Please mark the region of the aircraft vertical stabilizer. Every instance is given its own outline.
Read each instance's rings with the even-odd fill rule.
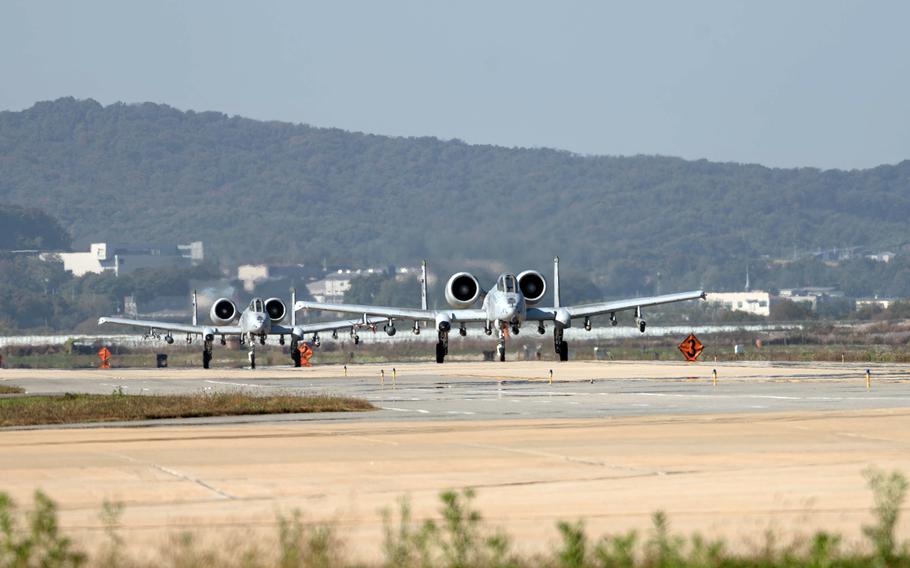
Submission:
[[[420,282],[421,288],[421,309],[428,310],[427,278],[427,261],[423,260],[421,264],[421,278]]]
[[[560,307],[560,295],[559,272],[559,256],[555,257],[554,258],[553,289],[554,291],[554,307]]]

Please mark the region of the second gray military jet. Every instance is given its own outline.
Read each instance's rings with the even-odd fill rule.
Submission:
[[[146,337],[160,337],[160,330],[165,332],[164,340],[171,345],[174,341],[172,332],[185,333],[187,343],[191,343],[194,337],[201,337],[203,344],[203,368],[209,368],[215,340],[219,336],[221,345],[226,345],[226,337],[235,336],[239,338],[241,345],[249,345],[249,359],[251,368],[256,368],[255,351],[256,341],[265,346],[267,336],[279,336],[279,344],[285,345],[285,335],[289,338],[292,357],[295,367],[301,367],[301,357],[298,347],[306,334],[312,333],[312,341],[317,348],[320,343],[318,332],[331,332],[336,337],[339,330],[349,330],[355,343],[360,342],[356,330],[366,327],[375,329],[376,325],[385,322],[386,318],[368,318],[308,324],[297,324],[295,311],[291,311],[289,326],[283,323],[288,313],[284,302],[277,298],[253,298],[242,313],[229,298],[220,298],[212,304],[210,312],[211,325],[199,325],[198,320],[196,294],[194,290],[192,298],[193,312],[193,324],[185,324],[117,317],[101,317],[98,323],[124,325],[149,329]],[[291,292],[291,306],[296,302],[296,292]]]
[[[448,338],[453,326],[458,326],[460,335],[465,336],[467,323],[482,323],[486,335],[498,334],[497,353],[500,361],[505,361],[505,345],[508,334],[518,335],[525,322],[536,322],[539,335],[545,333],[545,322],[553,322],[554,347],[560,361],[568,361],[568,345],[564,338],[564,330],[572,326],[573,320],[583,320],[586,331],[591,329],[591,317],[608,313],[612,325],[617,325],[616,312],[634,309],[634,319],[641,332],[645,333],[646,325],[642,312],[643,307],[706,298],[702,290],[573,306],[561,306],[559,289],[559,257],[554,259],[554,304],[549,307],[536,307],[547,291],[546,280],[540,272],[527,270],[517,275],[503,274],[499,276],[492,291],[485,292],[475,277],[468,272],[460,272],[452,276],[446,284],[445,297],[452,309],[428,310],[426,299],[426,262],[423,263],[421,309],[345,304],[333,304],[299,301],[294,304],[294,310],[307,309],[350,313],[389,318],[383,329],[390,335],[395,335],[394,319],[414,321],[413,333],[420,334],[420,322],[433,322],[438,335],[436,346],[436,363],[443,363],[448,351]],[[481,308],[471,307],[481,300]]]

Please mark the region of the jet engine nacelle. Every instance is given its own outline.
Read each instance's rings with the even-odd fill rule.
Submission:
[[[210,312],[210,320],[217,325],[226,325],[231,323],[237,318],[238,314],[237,308],[233,302],[226,298],[220,298],[213,303]]]
[[[266,300],[264,305],[266,312],[273,323],[278,323],[284,319],[287,313],[286,307],[282,300],[274,297]]]
[[[518,285],[527,305],[532,306],[540,302],[543,298],[547,290],[546,280],[541,273],[533,270],[527,270],[517,275]]]
[[[474,304],[481,295],[481,289],[478,281],[472,274],[465,272],[461,272],[453,275],[448,281],[445,288],[445,297],[450,306],[454,308],[461,309],[468,308]]]

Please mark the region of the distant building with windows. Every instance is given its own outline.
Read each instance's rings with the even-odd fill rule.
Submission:
[[[712,292],[707,294],[707,303],[721,304],[723,307],[732,311],[740,311],[762,316],[770,316],[770,308],[771,298],[769,292],[757,291],[748,291],[744,292]]]
[[[867,254],[864,258],[877,262],[889,263],[897,256],[896,253],[888,251],[884,251],[871,254]]]
[[[198,264],[204,260],[204,247],[200,240],[182,245],[165,245],[143,246],[121,245],[109,243],[92,243],[88,252],[66,252],[40,253],[39,258],[46,261],[61,261],[65,270],[78,277],[91,273],[111,272],[116,276],[129,273],[142,268],[155,268],[184,265],[188,266]]]
[[[879,298],[864,298],[856,299],[855,303],[855,307],[857,311],[861,310],[868,307],[878,307],[882,309],[887,309],[896,302],[901,301],[896,298]]]

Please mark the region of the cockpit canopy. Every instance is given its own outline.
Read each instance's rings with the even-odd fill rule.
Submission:
[[[518,291],[517,280],[515,276],[511,274],[504,274],[500,275],[497,281],[497,289],[501,292],[506,292],[513,293]]]
[[[250,303],[249,308],[252,312],[261,313],[265,311],[263,300],[259,298],[254,298]]]

